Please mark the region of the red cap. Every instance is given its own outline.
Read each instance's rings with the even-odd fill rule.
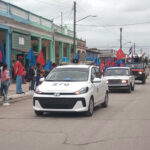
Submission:
[[[18,56],[18,59],[23,59],[23,57],[22,56]]]

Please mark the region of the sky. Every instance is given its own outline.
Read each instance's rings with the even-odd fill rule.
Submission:
[[[76,27],[77,33],[78,38],[85,40],[88,48],[108,49],[112,48],[118,50],[120,46],[120,28],[123,28],[122,35],[122,48],[124,52],[128,53],[131,46],[135,44],[135,50],[138,54],[146,52],[146,55],[150,55],[150,0],[76,0],[77,17],[77,21],[87,16],[92,15],[78,22]],[[67,25],[69,29],[73,30],[73,6],[74,0],[3,0],[10,3],[11,3],[20,7],[36,14],[52,20],[59,25],[61,24],[61,11],[63,15],[63,25]]]

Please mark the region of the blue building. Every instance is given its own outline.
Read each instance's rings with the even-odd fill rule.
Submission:
[[[8,68],[11,68],[13,59],[15,61],[20,54],[24,57],[24,62],[26,65],[27,61],[25,58],[31,47],[32,48],[33,48],[34,53],[37,58],[39,52],[42,50],[46,61],[50,60],[55,63],[58,64],[62,61],[62,57],[67,57],[69,62],[71,62],[71,57],[74,52],[75,54],[77,50],[73,51],[73,31],[69,30],[66,26],[61,27],[53,23],[53,21],[42,17],[32,13],[19,7],[13,5],[0,0],[0,41],[2,44],[4,51],[4,52],[8,66]]]

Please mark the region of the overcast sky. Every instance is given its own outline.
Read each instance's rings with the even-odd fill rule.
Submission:
[[[119,49],[120,41],[120,27],[124,28],[123,29],[123,49],[126,53],[134,42],[136,46],[136,52],[140,53],[141,51],[147,53],[147,56],[150,51],[150,0],[76,0],[77,6],[77,20],[78,20],[89,15],[96,15],[96,17],[89,17],[77,23],[77,34],[79,38],[86,39],[87,45],[90,48],[112,48]],[[61,21],[61,12],[63,12],[63,25],[67,24],[71,30],[73,26],[73,0],[3,0],[18,6],[22,8],[49,19],[53,19],[55,23],[60,25]]]

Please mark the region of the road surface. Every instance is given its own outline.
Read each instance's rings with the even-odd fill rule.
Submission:
[[[0,150],[150,150],[150,79],[148,79],[146,84],[144,85],[139,82],[135,85],[135,91],[130,94],[124,92],[114,93],[110,93],[109,98],[109,104],[108,108],[96,108],[92,117],[86,117],[82,114],[71,114],[59,113],[47,114],[42,117],[36,117],[33,111],[32,106],[32,99],[33,98],[29,97],[13,103],[8,107],[0,106]]]

